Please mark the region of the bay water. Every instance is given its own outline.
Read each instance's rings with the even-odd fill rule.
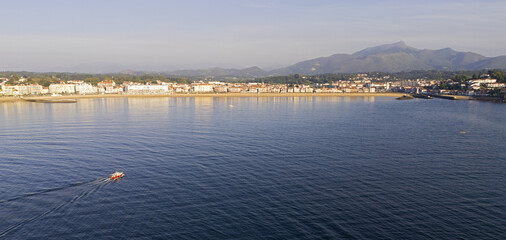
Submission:
[[[471,101],[450,101],[441,99],[398,101],[392,97],[217,97],[115,98],[80,99],[75,103],[0,103],[0,239],[323,239],[503,239],[506,235],[506,111],[505,104]],[[118,181],[110,181],[107,177],[115,171],[124,171],[125,177]]]

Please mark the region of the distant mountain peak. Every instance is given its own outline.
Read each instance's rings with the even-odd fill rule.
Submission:
[[[389,44],[385,44],[387,45],[391,45],[393,47],[397,47],[404,48],[409,47],[404,41],[400,41],[395,43]]]
[[[457,52],[451,48],[447,47],[445,48],[444,48],[437,50],[433,50],[435,51],[439,51],[444,52],[442,51],[453,52]]]
[[[388,52],[393,52],[409,50],[419,50],[417,49],[409,46],[403,41],[399,41],[399,42],[388,44],[381,45],[373,47],[370,47],[360,51],[353,53],[352,55],[361,57],[371,55]]]
[[[254,67],[251,67],[243,69],[244,70],[263,70],[261,68],[257,66],[252,66]]]

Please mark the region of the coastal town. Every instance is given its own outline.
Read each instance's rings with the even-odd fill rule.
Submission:
[[[341,93],[382,93],[393,92],[419,94],[440,94],[470,96],[489,96],[506,93],[506,84],[499,82],[486,74],[482,74],[478,78],[460,82],[449,79],[445,81],[424,79],[403,80],[389,81],[389,76],[385,76],[380,79],[363,74],[358,74],[347,80],[334,81],[330,83],[298,84],[271,84],[260,82],[226,82],[207,79],[190,83],[182,83],[162,81],[158,80],[145,83],[126,81],[120,84],[111,79],[101,81],[95,84],[79,80],[60,81],[59,83],[52,83],[46,87],[39,84],[27,84],[25,78],[18,78],[15,84],[9,84],[9,78],[0,78],[0,96],[31,96],[46,95],[50,96],[73,95],[115,94],[122,95],[146,95],[216,93]]]

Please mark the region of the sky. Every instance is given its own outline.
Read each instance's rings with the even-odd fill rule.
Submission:
[[[153,70],[157,71],[214,67],[241,68],[256,66],[267,69],[287,66],[305,60],[340,53],[352,53],[368,47],[403,41],[410,46],[422,49],[439,49],[449,47],[459,51],[474,52],[490,57],[506,55],[506,0],[483,0],[479,1],[459,0],[401,0],[353,0],[186,0],[177,1],[165,0],[0,0],[0,71],[59,71],[84,65],[103,66],[137,70]]]

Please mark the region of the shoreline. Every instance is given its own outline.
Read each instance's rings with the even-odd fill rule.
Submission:
[[[17,102],[29,100],[64,99],[79,99],[102,98],[154,98],[187,97],[399,97],[403,95],[403,93],[200,93],[193,93],[189,94],[155,94],[149,95],[107,94],[79,95],[46,96],[29,96],[24,98],[16,97],[0,97],[0,102]]]

